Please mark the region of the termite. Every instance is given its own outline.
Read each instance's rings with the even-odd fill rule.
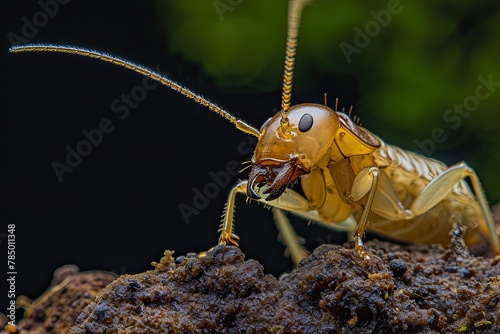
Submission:
[[[371,258],[363,243],[364,232],[371,231],[398,241],[414,243],[435,243],[447,246],[450,242],[449,234],[455,223],[467,228],[465,240],[469,246],[488,240],[495,254],[500,254],[500,243],[489,207],[477,174],[464,161],[449,167],[441,162],[386,143],[377,136],[355,122],[345,113],[324,104],[307,103],[291,105],[292,82],[302,9],[312,0],[290,0],[289,4],[287,37],[281,106],[281,110],[263,124],[259,130],[196,93],[164,76],[143,66],[97,51],[75,47],[46,44],[30,44],[11,47],[12,52],[46,51],[80,55],[95,58],[130,69],[153,79],[204,106],[230,121],[237,129],[258,139],[252,159],[248,179],[237,183],[230,191],[223,215],[219,244],[232,244],[238,246],[239,238],[233,231],[233,224],[236,195],[243,193],[251,200],[264,203],[270,206],[284,242],[296,264],[307,254],[293,230],[284,212],[289,212],[327,227],[344,231],[352,231],[356,250],[365,259]],[[299,181],[304,194],[291,189],[290,185]],[[464,180],[470,178],[471,188]]]

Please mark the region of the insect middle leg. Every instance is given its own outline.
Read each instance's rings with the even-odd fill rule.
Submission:
[[[310,253],[303,247],[303,239],[296,234],[288,219],[285,214],[283,210],[277,208],[273,208],[272,211],[275,223],[279,231],[279,238],[282,242],[286,248],[285,254],[290,256],[295,266],[297,266],[301,260]]]
[[[290,255],[295,265],[297,266],[301,260],[309,254],[309,251],[303,247],[303,239],[295,233],[284,211],[276,207],[272,209],[274,219],[277,227],[280,232],[279,238],[286,247],[286,254]],[[291,212],[299,217],[311,222],[311,221],[322,226],[333,230],[336,232],[348,232],[350,235],[355,230],[356,224],[354,217],[350,216],[344,221],[340,223],[334,223],[322,221],[318,212],[314,210],[315,211],[299,212]]]
[[[362,240],[364,234],[368,223],[368,216],[371,211],[375,196],[380,175],[380,170],[376,167],[367,167],[360,171],[353,183],[350,199],[351,201],[356,202],[363,198],[368,193],[368,197],[355,234],[355,247],[358,252],[358,254],[366,260],[370,258],[364,248]]]

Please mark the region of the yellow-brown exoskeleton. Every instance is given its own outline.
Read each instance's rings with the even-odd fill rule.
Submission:
[[[396,240],[415,243],[437,243],[447,246],[450,241],[449,233],[455,223],[468,228],[464,238],[469,246],[488,240],[496,254],[500,254],[500,243],[488,204],[476,173],[464,162],[448,167],[440,162],[385,143],[375,135],[356,124],[344,113],[320,104],[303,104],[291,106],[291,96],[293,71],[301,11],[310,0],[290,0],[281,111],[264,123],[260,131],[197,94],[158,73],[136,64],[99,52],[75,47],[51,45],[24,45],[11,48],[12,52],[33,51],[49,51],[83,55],[99,59],[128,68],[154,79],[203,105],[227,119],[243,132],[258,138],[248,179],[235,185],[230,192],[224,213],[219,244],[237,244],[239,239],[233,232],[235,197],[242,192],[252,200],[266,203],[273,208],[273,213],[283,239],[296,263],[307,254],[298,241],[283,211],[291,212],[306,219],[334,229],[354,232],[355,246],[361,257],[369,258],[368,252],[364,249],[362,239],[365,231],[369,230]],[[304,196],[287,187],[299,179]],[[464,180],[467,176],[471,180],[472,190]]]

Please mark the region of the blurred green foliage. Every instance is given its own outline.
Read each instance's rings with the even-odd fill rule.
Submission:
[[[449,0],[431,1],[402,1],[316,0],[306,7],[301,25],[294,83],[294,89],[309,86],[323,74],[347,74],[357,76],[359,100],[355,107],[365,126],[388,142],[412,150],[422,150],[417,141],[433,156],[452,164],[464,159],[478,171],[489,199],[494,202],[500,200],[500,178],[497,173],[500,168],[500,1]],[[262,91],[281,90],[286,31],[287,1],[241,0],[159,0],[164,29],[169,41],[168,49],[198,65],[222,87],[250,88]],[[476,89],[481,83],[479,76],[493,82],[489,96],[481,100],[475,99]],[[471,113],[447,112],[453,105],[471,103]],[[441,129],[446,140],[439,142],[433,141],[436,149],[430,150],[433,129]],[[445,115],[454,116],[454,121],[446,119]],[[481,93],[489,92],[483,87]]]

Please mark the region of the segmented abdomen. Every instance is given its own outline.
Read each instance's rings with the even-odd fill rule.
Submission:
[[[397,170],[404,172],[405,176],[412,180],[419,179],[426,185],[437,176],[449,167],[440,161],[409,151],[404,150],[396,146],[383,143],[381,147],[371,155],[378,167]],[[452,190],[453,195],[459,196],[463,196],[467,198],[474,198],[470,189],[465,181],[461,181],[456,184]]]

